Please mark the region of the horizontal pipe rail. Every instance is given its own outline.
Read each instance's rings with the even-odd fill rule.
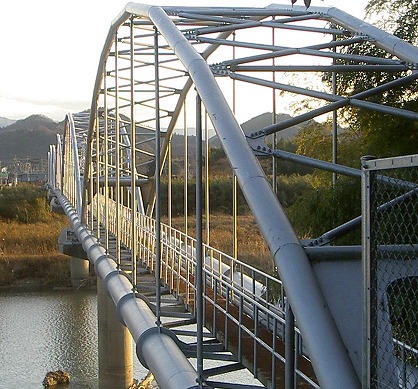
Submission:
[[[196,388],[197,373],[176,343],[175,337],[170,331],[158,329],[155,323],[155,315],[144,301],[135,297],[132,285],[126,277],[118,271],[116,263],[110,256],[106,254],[106,250],[99,244],[97,238],[93,236],[86,226],[82,224],[78,215],[74,208],[59,190],[55,190],[55,194],[70,221],[76,235],[94,266],[96,274],[103,280],[106,288],[116,307],[121,321],[129,330],[136,344],[137,355],[143,365],[152,371],[160,388],[164,389],[187,388]]]
[[[117,183],[117,179],[113,177],[109,177],[106,181],[104,177],[99,177],[99,187],[105,187],[106,185],[110,187],[116,187]],[[131,177],[126,176],[128,177],[122,177],[119,179],[119,183],[118,183],[120,187],[129,187],[131,184]],[[149,178],[137,178],[136,181],[136,186],[138,187],[145,184],[149,182]],[[93,181],[94,185],[98,184],[97,183],[97,181],[96,177]]]

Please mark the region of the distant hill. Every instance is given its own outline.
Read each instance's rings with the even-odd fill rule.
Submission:
[[[0,129],[3,129],[1,128],[6,127],[16,122],[15,120],[9,119],[4,117],[0,117]]]
[[[181,134],[174,133],[171,140],[171,149],[173,158],[182,158],[184,154],[184,136],[185,135]],[[196,151],[196,139],[195,135],[188,135],[187,140],[188,138],[188,151],[189,159],[195,159]]]
[[[244,133],[248,135],[253,132],[260,130],[272,124],[273,114],[270,112],[266,112],[247,121],[241,125]],[[303,124],[295,125],[277,133],[279,138],[286,139],[291,139],[295,137],[303,127],[305,127],[306,123]],[[276,118],[275,122],[279,123],[292,118],[290,115],[281,113],[282,114],[276,114]]]
[[[4,164],[10,164],[14,158],[21,159],[30,158],[28,159],[46,158],[50,144],[56,144],[56,134],[62,134],[64,129],[64,122],[58,123],[47,117],[42,115],[33,115],[25,119],[19,120],[4,128],[0,132],[0,161]]]
[[[269,112],[265,112],[241,124],[241,126],[245,134],[248,135],[256,131],[258,131],[272,124],[273,113]],[[279,138],[284,139],[292,139],[298,134],[301,129],[310,124],[310,122],[292,126],[288,128],[277,133]],[[276,118],[275,122],[279,123],[292,118],[290,115],[281,113],[282,114],[276,114]],[[210,147],[221,147],[220,142],[216,135],[209,140]]]
[[[25,119],[16,121],[0,129],[0,161],[4,164],[10,164],[14,158],[21,159],[31,159],[46,158],[49,148],[49,144],[56,144],[56,134],[62,134],[64,130],[64,122],[58,123],[47,117],[42,115],[32,115]],[[272,113],[266,112],[249,120],[242,124],[243,131],[247,134],[260,130],[268,126],[272,123]],[[174,134],[172,140],[172,154],[175,159],[182,159],[184,144],[184,137],[180,134]],[[278,133],[279,137],[285,139],[292,139],[307,123],[303,123],[289,128]],[[194,136],[189,135],[189,159],[195,159],[195,141]],[[209,140],[210,147],[221,147],[220,143],[216,135]],[[291,118],[291,116],[284,114],[278,114],[276,117],[276,122],[280,122]],[[5,118],[0,118],[0,127],[2,122],[1,119],[10,120]]]
[[[7,132],[19,130],[27,130],[29,129],[38,131],[39,130],[45,130],[53,132],[57,134],[63,132],[63,123],[58,123],[54,121],[48,117],[43,115],[32,115],[24,119],[16,121],[4,128],[3,127],[3,131],[7,131]]]

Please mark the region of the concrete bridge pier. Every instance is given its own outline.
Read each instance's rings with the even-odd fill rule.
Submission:
[[[86,281],[89,280],[89,261],[84,259],[80,259],[76,257],[71,257],[70,263],[71,281],[72,286],[76,288],[85,285]]]
[[[119,322],[114,303],[108,294],[105,288],[102,280],[98,277],[97,281],[98,325],[98,343],[99,365],[99,385],[100,389],[125,389],[129,387],[133,384],[133,352],[132,339],[131,335],[126,327]]]
[[[73,230],[69,228],[64,228],[61,232],[58,240],[59,252],[66,255],[71,256],[70,265],[71,279],[71,283],[73,287],[77,288],[81,286],[86,283],[89,278],[89,262],[87,258],[87,255],[83,248],[81,244],[78,240]]]

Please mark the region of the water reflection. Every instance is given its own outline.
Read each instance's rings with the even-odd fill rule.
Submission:
[[[44,316],[45,336],[45,351],[53,370],[63,369],[72,373],[73,378],[72,382],[76,384],[81,381],[93,389],[96,385],[98,367],[97,362],[97,326],[96,295],[89,293],[69,293],[71,294],[60,295],[56,297],[52,296],[54,302],[46,311]]]
[[[66,291],[64,292],[9,292],[0,294],[0,389],[19,389],[23,386],[33,389],[43,388],[42,381],[47,371],[62,369],[67,370],[71,375],[71,389],[98,389],[97,334],[97,301],[95,292],[80,292]],[[145,376],[146,372],[137,362],[134,370],[136,378],[141,378]]]

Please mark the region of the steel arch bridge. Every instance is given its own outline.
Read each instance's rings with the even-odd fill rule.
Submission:
[[[372,102],[370,98],[417,80],[418,48],[335,8],[305,7],[273,4],[264,8],[161,7],[129,3],[112,24],[101,55],[90,110],[67,115],[65,133],[49,151],[49,188],[70,219],[74,232],[114,302],[120,319],[133,336],[140,361],[153,372],[160,388],[225,387],[250,387],[258,385],[219,382],[209,377],[245,367],[266,387],[367,388],[372,378],[365,349],[361,247],[341,247],[329,245],[335,238],[361,226],[361,215],[319,237],[300,241],[277,198],[277,159],[289,160],[338,174],[361,178],[362,171],[337,164],[337,110],[349,106],[417,120],[418,113]],[[233,183],[233,256],[226,255],[210,244],[210,188],[209,137],[214,131],[230,163]],[[330,114],[333,122],[333,163],[326,162],[276,149],[280,131],[325,114]],[[269,275],[237,259],[237,196],[239,186],[271,254],[279,277]],[[177,132],[183,135],[184,175],[184,229],[176,229],[172,222],[173,140]],[[340,72],[392,73],[392,81],[352,95],[336,94],[335,77]],[[254,106],[272,112],[270,125],[245,135],[236,118]],[[312,99],[314,107],[289,119],[278,121],[276,113],[282,109],[283,102],[299,97]],[[348,54],[352,45],[374,45],[387,53],[382,57]],[[155,297],[148,299],[141,289],[145,269],[155,275]],[[175,317],[179,324],[196,323],[192,344],[178,340],[187,331],[177,329]],[[312,75],[329,74],[333,81],[330,89],[318,81],[307,82],[301,73]],[[188,189],[192,184],[196,188],[195,215],[190,217]],[[273,174],[266,174],[258,160],[259,156],[272,158]],[[230,360],[219,368],[205,369],[205,359]],[[162,180],[168,189],[168,204],[162,204]],[[167,291],[172,294],[177,308],[165,298]],[[191,355],[197,359],[195,367],[187,360]],[[162,217],[162,205],[168,208],[168,216]],[[164,348],[164,354],[152,352],[156,347]],[[190,135],[195,137],[195,144],[189,145]],[[399,382],[395,373],[389,382]],[[414,190],[414,184],[405,185],[410,190]]]

